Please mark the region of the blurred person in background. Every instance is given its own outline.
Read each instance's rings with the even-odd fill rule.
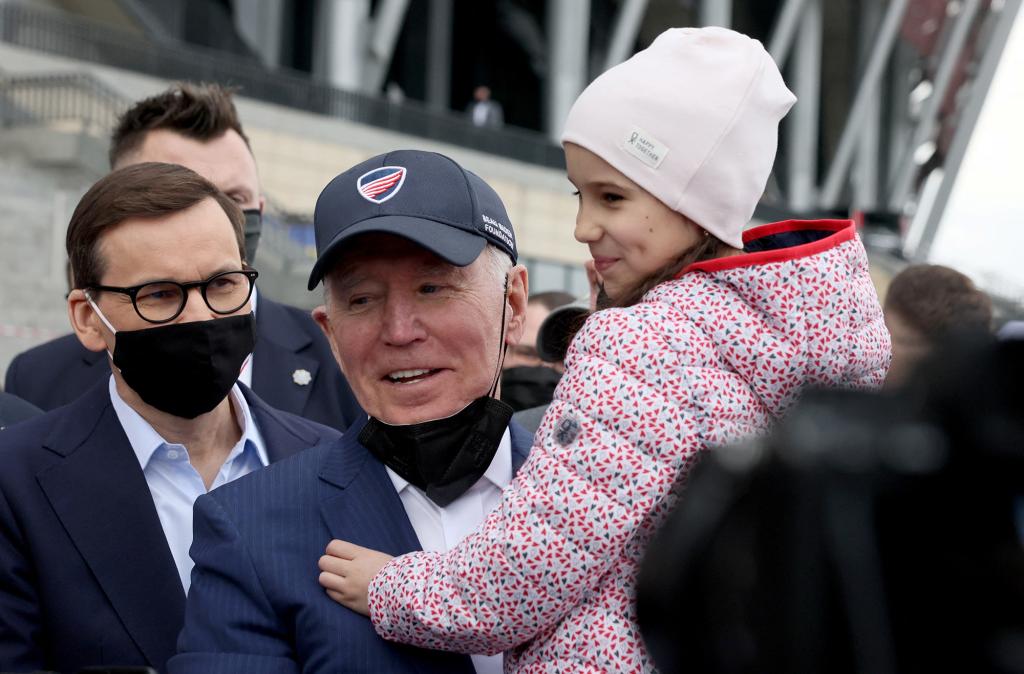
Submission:
[[[112,170],[143,162],[168,162],[188,167],[212,182],[241,208],[245,217],[245,262],[253,263],[261,232],[264,203],[256,162],[239,120],[230,90],[214,84],[198,85],[184,83],[136,103],[121,116],[111,139],[109,157]],[[252,299],[258,339],[254,358],[240,379],[273,406],[342,430],[360,416],[358,405],[332,357],[329,346],[307,311],[280,304],[254,290]],[[6,373],[5,389],[43,409],[49,410],[71,402],[110,372],[104,353],[86,350],[74,335],[67,335],[31,349],[13,358]]]
[[[537,338],[540,327],[554,309],[570,303],[574,301],[573,295],[563,291],[548,291],[530,295],[528,300],[524,326],[523,337],[520,343],[510,346],[503,363],[503,369],[507,370],[518,367],[525,367],[546,366],[560,369],[561,363],[548,362],[541,358],[537,348]]]
[[[513,411],[500,400],[500,367],[507,348],[520,340],[527,300],[527,271],[517,260],[514,232],[501,199],[484,181],[441,154],[402,149],[370,158],[337,176],[320,194],[314,216],[318,257],[308,282],[311,291],[322,281],[325,304],[314,312],[367,415],[336,443],[325,444],[197,499],[195,510],[194,576],[177,656],[168,663],[172,674],[275,672],[419,672],[497,674],[502,667],[501,657],[465,656],[404,647],[379,638],[369,620],[336,604],[317,586],[315,560],[332,538],[347,538],[397,554],[415,550],[448,550],[475,528],[501,500],[502,491],[525,460],[531,437],[510,420]]]
[[[550,397],[534,406],[521,409],[514,414],[513,419],[530,432],[535,434],[553,397],[554,389],[564,370],[564,360],[571,340],[581,327],[586,318],[592,311],[588,300],[582,299],[557,307],[546,316],[537,330],[536,349],[539,357],[558,372],[558,379],[554,381]]]
[[[811,386],[874,390],[882,383],[890,356],[889,339],[869,273],[867,255],[851,220],[784,221],[744,231],[765,188],[775,156],[778,125],[795,100],[762,44],[729,29],[669,29],[629,60],[605,72],[586,88],[570,110],[562,137],[569,177],[579,198],[575,237],[589,248],[604,289],[615,306],[592,313],[569,347],[563,379],[535,437],[528,460],[480,529],[447,553],[415,552],[393,558],[350,542],[332,541],[320,563],[322,583],[332,598],[371,618],[380,636],[406,644],[464,652],[505,652],[505,672],[650,672],[655,668],[641,641],[634,602],[637,568],[652,534],[672,509],[694,463],[709,448],[764,432]]]
[[[67,246],[75,283],[67,299],[69,320],[82,347],[113,359],[113,370],[72,403],[0,432],[0,617],[0,671],[73,671],[90,665],[147,666],[162,670],[175,647],[190,581],[193,503],[197,496],[284,457],[338,436],[337,430],[271,408],[236,379],[251,358],[256,333],[250,300],[256,272],[244,264],[243,214],[236,203],[195,172],[174,164],[144,163],[114,171],[91,187],[77,206],[68,227]]]
[[[585,321],[586,317],[596,310],[599,303],[606,309],[608,299],[602,290],[602,281],[594,266],[594,261],[590,258],[584,264],[590,287],[589,297],[572,300],[568,294],[563,295],[571,300],[551,310],[538,327],[536,335],[536,349],[539,359],[550,364],[560,373],[564,372],[564,360],[570,343]],[[531,433],[536,433],[550,402],[550,397],[545,401],[535,406],[522,409],[516,412],[513,419]]]
[[[906,267],[892,279],[887,290],[884,303],[885,322],[891,336],[892,346],[892,361],[885,383],[887,389],[902,386],[921,360],[931,353],[938,344],[955,334],[973,332],[990,336],[992,324],[992,302],[988,295],[977,288],[967,276],[951,268],[941,265],[919,264]]]
[[[41,410],[27,402],[11,394],[0,391],[0,430],[15,423],[28,419],[41,413]]]
[[[518,411],[546,404],[550,402],[562,371],[561,359],[557,362],[546,362],[539,356],[537,342],[538,330],[553,309],[572,301],[572,295],[561,291],[549,291],[531,295],[527,305],[523,336],[520,342],[509,347],[503,363],[502,382],[502,400]]]
[[[474,126],[485,128],[497,129],[502,127],[504,123],[503,110],[501,104],[491,98],[491,91],[489,87],[484,85],[479,85],[474,90],[472,100],[467,108],[467,115]]]

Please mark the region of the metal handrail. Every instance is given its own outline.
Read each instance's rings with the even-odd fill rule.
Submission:
[[[169,79],[216,82],[239,87],[245,96],[497,155],[530,163],[559,168],[565,167],[561,149],[541,133],[517,128],[485,129],[476,127],[463,115],[436,111],[414,101],[392,103],[382,98],[340,89],[312,79],[305,73],[284,69],[269,70],[257,61],[211,49],[180,43],[156,43],[142,36],[95,21],[54,10],[27,6],[11,2],[0,2],[0,40],[16,45]]]
[[[0,76],[0,128],[13,128],[31,126],[53,127],[55,131],[67,130],[62,123],[71,123],[75,133],[81,132],[106,140],[110,136],[119,116],[131,103],[88,73],[54,73],[22,76]],[[310,226],[303,217],[286,214],[268,198],[268,216],[265,222],[264,237],[273,243],[276,254],[280,256],[286,266],[302,269],[311,264],[308,253],[303,247],[289,238],[288,229],[298,225]]]
[[[0,126],[7,127],[44,124],[66,121],[81,122],[84,130],[98,136],[110,135],[118,116],[128,105],[128,101],[88,74],[76,73],[59,73],[11,76],[0,76]]]

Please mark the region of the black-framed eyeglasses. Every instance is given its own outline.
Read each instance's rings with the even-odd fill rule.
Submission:
[[[231,314],[242,308],[249,301],[258,273],[255,269],[220,272],[205,280],[183,283],[167,280],[154,281],[131,287],[117,287],[100,285],[90,286],[90,290],[113,292],[128,295],[137,314],[148,323],[160,324],[169,322],[180,316],[186,305],[189,291],[193,288],[200,288],[200,293],[210,310],[218,314]]]

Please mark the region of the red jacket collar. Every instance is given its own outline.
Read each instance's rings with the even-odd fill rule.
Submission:
[[[690,271],[716,272],[731,269],[785,261],[807,257],[838,246],[855,238],[856,234],[855,223],[851,220],[788,220],[768,224],[750,229],[743,233],[744,246],[760,239],[785,233],[815,230],[829,233],[813,241],[798,245],[784,246],[756,252],[746,253],[694,263],[679,273],[677,278]]]

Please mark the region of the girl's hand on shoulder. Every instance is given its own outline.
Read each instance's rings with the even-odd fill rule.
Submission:
[[[368,587],[373,578],[393,557],[387,554],[335,539],[328,544],[325,555],[320,558],[318,565],[320,569],[319,582],[325,589],[330,598],[352,610],[368,616]]]

